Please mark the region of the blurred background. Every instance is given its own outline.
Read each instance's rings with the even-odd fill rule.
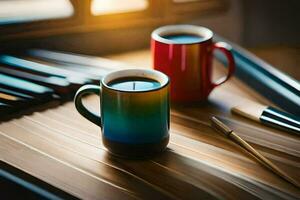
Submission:
[[[300,76],[300,43],[300,0],[266,0],[262,1],[256,0],[0,0],[0,51],[13,51],[28,48],[40,48],[101,56],[149,48],[150,34],[155,28],[167,24],[194,24],[208,27],[221,36],[246,48],[280,69],[284,69],[289,74],[299,80]],[[289,69],[284,67],[289,64]]]

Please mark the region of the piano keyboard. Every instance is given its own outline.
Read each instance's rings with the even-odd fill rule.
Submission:
[[[234,144],[211,129],[208,120],[210,115],[218,115],[252,145],[295,179],[300,182],[300,143],[299,139],[280,131],[243,119],[234,117],[222,109],[236,93],[250,98],[250,91],[239,82],[229,83],[211,95],[210,103],[206,105],[195,105],[172,107],[170,142],[166,151],[160,155],[151,159],[138,161],[121,159],[108,155],[101,141],[100,128],[87,121],[77,113],[72,100],[75,92],[81,85],[92,83],[98,84],[99,78],[111,70],[128,67],[126,64],[113,61],[107,59],[34,49],[18,55],[0,55],[0,111],[2,120],[11,120],[0,123],[0,155],[3,160],[11,165],[20,169],[80,199],[202,199],[295,199],[300,196],[300,192],[295,188],[260,165],[250,156]],[[99,99],[95,96],[88,96],[85,100],[91,105],[95,107],[99,106]],[[239,81],[234,79],[230,81]]]
[[[75,93],[80,86],[92,83],[97,84],[101,78],[102,75],[112,70],[111,65],[110,68],[103,66],[103,61],[99,67],[99,62],[91,66],[91,62],[88,66],[84,61],[85,57],[70,54],[66,54],[42,50],[31,50],[22,55],[0,55],[0,109],[1,113],[0,120],[5,120],[24,114],[24,113],[28,114],[36,109],[29,109],[32,108],[49,108],[49,105],[58,105],[68,101],[72,101]]]

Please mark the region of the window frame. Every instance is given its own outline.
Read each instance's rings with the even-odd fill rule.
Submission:
[[[37,21],[19,24],[14,24],[4,25],[0,27],[1,38],[0,41],[5,40],[19,39],[37,37],[44,37],[72,33],[89,32],[99,30],[106,30],[127,28],[150,27],[159,26],[164,24],[177,23],[196,16],[200,16],[204,14],[226,11],[229,6],[229,0],[201,0],[193,2],[181,3],[176,3],[171,0],[148,0],[148,8],[144,10],[125,13],[121,13],[107,14],[94,16],[91,12],[91,0],[70,0],[74,9],[74,15],[68,18]]]
[[[183,15],[188,17],[190,16],[201,15],[206,14],[212,12],[216,12],[221,11],[225,9],[225,10],[229,7],[230,3],[228,0],[221,0],[223,1],[217,0],[204,0],[192,1],[184,3],[184,2],[177,3],[172,0],[168,0],[169,2],[168,6],[167,15]],[[198,12],[203,12],[201,13]]]

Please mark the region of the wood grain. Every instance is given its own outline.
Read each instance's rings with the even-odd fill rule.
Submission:
[[[300,182],[300,143],[299,138],[275,129],[269,128],[238,116],[231,115],[230,108],[236,103],[232,99],[246,98],[270,105],[267,101],[234,78],[227,83],[213,92],[207,102],[190,105],[172,105],[171,118],[171,136],[167,151],[148,160],[126,160],[114,157],[108,154],[101,141],[101,132],[100,128],[87,121],[76,110],[72,102],[40,112],[36,112],[32,114],[0,124],[0,155],[2,160],[75,196],[85,199],[237,199],[297,199],[300,195],[300,191],[261,166],[252,156],[235,144],[213,130],[209,124],[209,118],[213,115],[217,115],[263,155],[272,161],[296,180]],[[150,66],[149,51],[142,51],[123,56],[128,63],[132,63],[130,59],[135,58],[135,53],[138,61],[143,60],[144,65]],[[85,103],[95,110],[99,110],[99,100],[97,96],[90,96],[85,99]],[[215,72],[222,74],[222,70],[217,63]],[[106,61],[106,65],[112,62],[111,66],[116,65],[113,61]],[[119,67],[129,67],[125,63],[124,65]]]

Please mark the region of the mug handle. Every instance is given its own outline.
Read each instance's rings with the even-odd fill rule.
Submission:
[[[217,49],[221,51],[226,57],[228,61],[228,72],[226,76],[222,77],[215,82],[211,81],[212,85],[212,89],[226,82],[233,74],[235,70],[235,64],[233,55],[231,51],[232,47],[228,44],[224,42],[218,42],[213,44],[213,51]]]
[[[90,111],[83,105],[82,101],[82,97],[87,94],[95,94],[99,96],[100,96],[101,90],[100,86],[94,85],[85,85],[81,87],[80,87],[78,91],[76,93],[74,98],[75,106],[78,112],[87,119],[97,125],[102,128],[101,121],[101,116],[99,116],[96,114]]]

